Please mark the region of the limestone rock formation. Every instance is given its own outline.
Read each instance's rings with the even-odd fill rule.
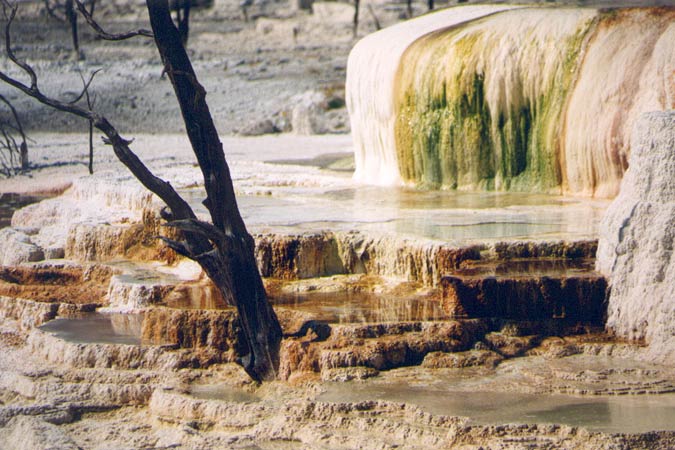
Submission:
[[[533,8],[499,5],[469,5],[435,12],[369,35],[356,45],[349,56],[346,88],[355,146],[356,180],[379,184],[417,184],[441,188],[531,191],[614,197],[628,162],[630,129],[641,112],[675,108],[672,74],[675,69],[675,8],[594,9],[590,8]]]
[[[609,302],[607,326],[619,336],[637,340],[646,340],[650,345],[650,354],[654,359],[675,364],[675,258],[673,254],[675,243],[675,111],[648,113],[641,117],[634,128],[630,161],[630,166],[622,183],[620,193],[608,209],[601,226],[597,260],[597,269],[609,276],[611,291]]]
[[[320,134],[326,132],[326,127],[320,121],[320,117],[323,110],[323,105],[326,101],[325,97],[322,93],[318,92],[309,91],[295,98],[296,105],[292,108],[291,121],[293,132],[297,134],[304,135]]]
[[[61,428],[54,424],[45,421],[41,419],[28,416],[18,416],[8,423],[3,445],[16,450],[27,450],[39,448],[50,449],[75,450],[80,448]]]
[[[463,260],[480,259],[481,246],[474,245],[459,247],[425,239],[414,240],[390,235],[378,236],[369,236],[357,232],[337,233],[324,233],[295,236],[265,235],[256,236],[256,256],[262,276],[286,279],[308,278],[338,274],[366,274],[396,277],[430,286],[438,284],[443,275],[457,268]],[[532,246],[544,252],[552,251],[557,245],[544,242]],[[499,254],[504,254],[508,257],[519,250],[505,249],[501,246],[493,250]]]
[[[427,353],[421,365],[426,368],[460,368],[482,366],[493,368],[499,364],[504,358],[497,353],[489,350],[469,350],[471,351],[450,353],[436,352]]]
[[[445,311],[454,317],[498,317],[514,319],[544,320],[557,319],[562,322],[573,323],[580,322],[602,326],[606,310],[606,280],[596,274],[585,273],[575,276],[547,276],[525,275],[521,273],[513,276],[484,276],[480,277],[462,276],[447,276],[442,278],[443,296],[442,305]]]
[[[12,227],[22,230],[35,230],[32,236],[17,238],[15,233],[11,242],[21,241],[16,247],[21,247],[19,252],[13,251],[14,255],[25,255],[20,262],[64,257],[87,261],[104,260],[122,256],[128,253],[137,253],[142,246],[157,245],[156,240],[149,242],[150,229],[154,226],[153,219],[156,215],[157,205],[153,200],[153,195],[140,186],[128,182],[127,178],[115,179],[108,176],[103,178],[81,178],[76,180],[71,188],[63,195],[36,203],[16,211],[12,218]],[[16,264],[16,261],[6,261],[5,264]],[[22,244],[32,244],[31,249]]]
[[[6,228],[0,231],[0,264],[5,265],[17,265],[26,262],[34,262],[44,259],[44,253],[42,249],[33,243],[30,236],[20,231],[10,228]]]

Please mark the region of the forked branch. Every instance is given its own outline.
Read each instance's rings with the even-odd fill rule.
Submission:
[[[97,34],[102,39],[112,41],[117,41],[124,40],[138,36],[153,38],[153,34],[151,31],[144,29],[140,29],[122,33],[114,34],[106,32],[93,18],[91,12],[87,10],[81,0],[75,0],[76,7],[87,23]]]
[[[2,167],[2,173],[6,176],[11,176],[19,171],[25,171],[28,167],[28,151],[27,138],[22,126],[19,116],[16,110],[9,100],[0,94],[0,101],[4,103],[9,109],[14,120],[0,123],[0,133],[2,136],[0,140],[0,164]],[[18,134],[20,141],[15,138],[14,134]]]
[[[2,4],[3,14],[6,20],[5,33],[5,50],[9,59],[29,75],[31,81],[29,87],[37,89],[37,75],[30,65],[18,59],[15,55],[11,47],[11,25],[16,16],[18,7],[9,3],[7,0],[2,0]]]

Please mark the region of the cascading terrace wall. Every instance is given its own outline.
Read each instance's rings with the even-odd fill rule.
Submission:
[[[483,5],[452,8],[418,18],[368,36],[355,46],[349,58],[347,78],[347,105],[350,112],[355,148],[356,180],[376,184],[413,184],[434,188],[526,191],[614,197],[627,164],[631,125],[642,111],[675,108],[675,8],[639,8],[604,10],[585,8],[530,8]]]

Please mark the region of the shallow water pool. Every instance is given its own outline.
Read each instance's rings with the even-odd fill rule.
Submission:
[[[661,430],[675,430],[675,394],[579,397],[559,395],[475,391],[471,392],[453,391],[451,385],[445,390],[434,387],[412,386],[404,383],[382,384],[352,382],[348,383],[328,383],[326,391],[317,400],[329,402],[355,402],[367,400],[383,400],[413,404],[430,413],[452,416],[465,416],[470,418],[470,424],[482,425],[512,423],[552,423],[583,427],[589,430],[610,433],[639,433]]]
[[[330,323],[376,323],[391,322],[448,320],[448,314],[444,312],[439,302],[433,299],[389,295],[360,292],[310,292],[293,294],[279,294],[275,296],[270,296],[271,303],[275,306],[281,306],[310,314],[314,320],[318,320]]]
[[[65,318],[57,318],[39,327],[43,331],[68,342],[83,344],[116,344],[141,345],[141,329],[143,318],[143,314],[100,313],[96,312]]]

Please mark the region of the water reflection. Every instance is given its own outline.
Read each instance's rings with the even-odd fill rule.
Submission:
[[[217,400],[229,402],[245,403],[256,402],[260,401],[260,398],[255,395],[234,387],[219,383],[217,384],[195,384],[190,385],[189,394],[190,395],[198,399],[211,400]]]
[[[350,201],[356,203],[367,204],[398,209],[425,209],[429,210],[446,209],[472,209],[503,208],[513,206],[554,205],[561,205],[565,203],[563,197],[539,194],[499,192],[477,192],[422,190],[403,187],[392,187],[360,186],[356,188],[335,190],[324,194],[327,199],[335,201]]]
[[[518,238],[523,238],[553,234],[560,232],[560,225],[548,223],[529,223],[505,218],[500,222],[461,224],[440,224],[424,218],[397,220],[387,228],[392,228],[398,233],[406,235],[418,235],[433,239],[448,240],[468,240]]]
[[[539,277],[543,276],[558,277],[562,277],[592,275],[597,274],[594,271],[595,260],[591,259],[576,258],[572,259],[568,258],[562,258],[560,259],[524,259],[520,260],[516,259],[499,262],[477,262],[467,261],[462,268],[457,270],[457,274],[464,276],[482,276],[480,277],[492,276],[498,278],[504,277],[515,278],[523,276],[528,277]]]
[[[141,345],[141,331],[143,318],[143,314],[97,313],[88,313],[75,317],[57,318],[39,327],[40,329],[68,342],[84,344],[96,343],[101,344],[116,344]]]
[[[195,285],[183,285],[176,287],[170,295],[164,301],[165,305],[171,308],[209,310],[221,310],[230,308],[218,290],[210,283],[203,283]]]
[[[319,401],[338,402],[351,402],[367,400],[384,400],[414,404],[431,413],[453,416],[465,416],[470,418],[470,423],[486,425],[508,423],[554,423],[584,427],[592,431],[615,433],[641,433],[658,430],[675,430],[675,394],[579,398],[570,396],[497,392],[458,392],[436,388],[409,385],[404,383],[390,384],[348,383],[332,383],[327,385],[327,391],[319,397]]]
[[[269,298],[274,306],[284,306],[292,309],[310,314],[314,319],[332,323],[359,323],[445,320],[449,318],[436,300],[425,298],[403,298],[378,294],[357,292],[347,292],[329,293],[311,292],[298,294],[277,294]]]
[[[387,188],[367,186],[345,188],[340,186],[324,187],[320,183],[303,185],[271,186],[267,195],[240,195],[238,199],[245,221],[253,232],[283,231],[296,232],[314,232],[327,229],[338,231],[354,230],[384,232],[407,236],[459,241],[516,238],[588,239],[596,237],[598,224],[607,205],[604,201],[575,199],[549,195],[520,193],[441,191],[427,191],[398,187]],[[204,195],[201,189],[183,190],[192,206],[202,213],[206,212],[201,203]]]

